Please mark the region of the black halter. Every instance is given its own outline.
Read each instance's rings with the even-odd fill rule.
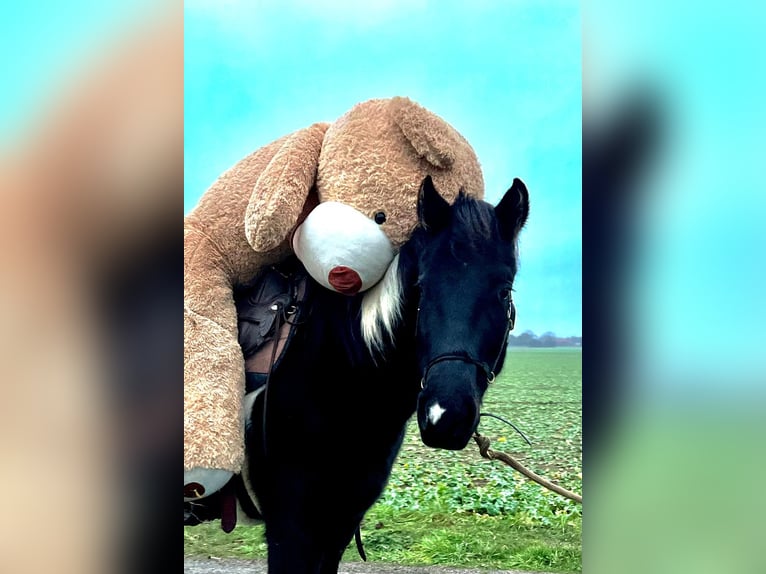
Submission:
[[[449,361],[460,361],[473,364],[484,371],[488,385],[492,384],[495,380],[497,367],[505,350],[509,334],[515,326],[516,312],[515,306],[509,293],[508,299],[507,325],[499,352],[491,368],[487,363],[474,358],[467,353],[445,353],[437,356],[429,361],[425,367],[421,381],[421,389],[425,388],[426,379],[429,371],[433,366],[439,363]],[[418,306],[418,314],[420,309]]]

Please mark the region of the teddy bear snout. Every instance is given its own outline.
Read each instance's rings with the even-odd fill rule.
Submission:
[[[340,293],[346,295],[354,295],[359,292],[362,286],[362,281],[358,273],[352,269],[346,266],[335,266],[328,274],[328,282]]]
[[[385,274],[395,255],[393,246],[381,227],[370,217],[350,206],[339,202],[324,202],[315,207],[293,233],[292,242],[294,252],[314,280],[330,290],[349,296],[362,292],[376,284]]]

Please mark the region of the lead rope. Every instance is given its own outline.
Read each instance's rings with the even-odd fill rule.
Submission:
[[[494,451],[489,448],[490,440],[475,431],[474,439],[479,447],[480,453],[483,457],[489,460],[499,460],[521,473],[528,478],[548,489],[560,495],[582,504],[582,496],[553,483],[530,470],[507,453]]]
[[[491,413],[481,412],[479,416],[482,417],[489,417],[494,418],[503,422],[512,427],[525,441],[530,447],[532,444],[528,437],[515,425],[511,422],[500,416]]]

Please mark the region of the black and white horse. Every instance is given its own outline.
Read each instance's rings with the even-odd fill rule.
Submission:
[[[303,322],[269,380],[268,388],[253,404],[247,436],[249,485],[257,496],[266,526],[270,574],[336,573],[341,557],[365,514],[382,493],[402,441],[408,419],[416,412],[422,440],[429,447],[457,450],[465,447],[476,429],[483,395],[503,365],[513,309],[511,290],[517,268],[517,237],[528,216],[528,193],[523,183],[517,178],[496,207],[460,193],[452,206],[439,195],[429,177],[423,181],[418,204],[419,226],[397,255],[381,282],[366,293],[351,297],[316,288],[301,313]]]

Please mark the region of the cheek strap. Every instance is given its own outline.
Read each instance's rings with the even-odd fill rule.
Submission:
[[[512,299],[508,297],[507,325],[499,352],[491,368],[487,363],[478,360],[467,354],[453,353],[447,353],[440,355],[429,361],[425,368],[421,381],[421,389],[425,388],[427,376],[430,369],[435,365],[441,362],[450,361],[460,361],[473,364],[485,372],[487,385],[494,383],[496,373],[495,372],[500,361],[502,355],[505,351],[509,333],[512,331],[515,325],[516,313],[516,309]],[[416,317],[416,333],[418,322],[420,307],[417,308],[418,313]]]

